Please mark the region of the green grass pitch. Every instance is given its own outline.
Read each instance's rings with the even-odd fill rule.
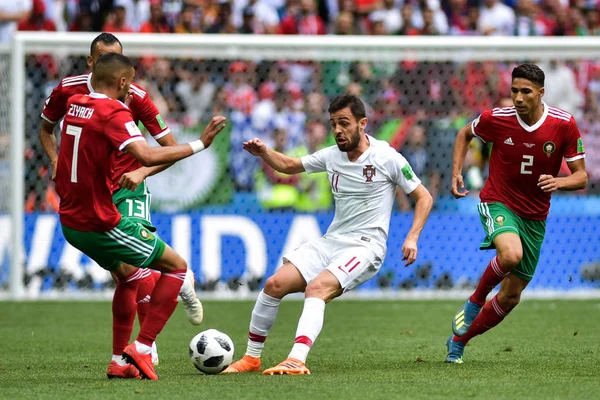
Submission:
[[[497,328],[473,340],[465,351],[465,365],[444,365],[445,349],[444,343],[450,332],[451,318],[462,302],[454,301],[335,301],[327,307],[324,329],[313,347],[307,363],[312,372],[311,376],[265,376],[254,374],[205,376],[196,371],[189,360],[187,347],[191,338],[202,329],[216,328],[228,333],[236,344],[236,358],[244,353],[249,317],[254,302],[205,302],[205,323],[199,327],[189,326],[182,309],[178,308],[158,340],[160,359],[158,382],[144,381],[108,380],[105,374],[111,351],[111,310],[109,302],[46,302],[0,303],[0,399],[19,399],[223,399],[449,399],[596,399],[600,397],[600,301],[537,301],[525,301]],[[283,301],[273,330],[267,341],[262,368],[269,367],[283,360],[290,351],[302,305],[300,301]]]

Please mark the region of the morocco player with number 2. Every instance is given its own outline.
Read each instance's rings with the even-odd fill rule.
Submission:
[[[485,332],[499,324],[519,303],[521,294],[533,277],[538,263],[549,211],[551,194],[557,190],[580,190],[587,186],[584,146],[575,120],[568,112],[550,106],[543,102],[545,74],[536,64],[522,64],[512,71],[511,95],[514,106],[484,111],[479,117],[459,131],[454,145],[452,175],[452,194],[458,199],[467,195],[461,172],[470,141],[476,136],[484,142],[493,144],[489,165],[489,176],[481,193],[478,209],[485,234],[481,249],[496,249],[496,256],[489,262],[475,291],[453,318],[452,324],[453,334],[446,342],[448,353],[445,362],[454,363],[463,363],[464,347],[470,339]],[[564,177],[557,177],[564,159],[571,173]],[[486,303],[487,296],[500,283],[499,293]]]

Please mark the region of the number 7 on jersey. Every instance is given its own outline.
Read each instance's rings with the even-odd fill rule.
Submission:
[[[76,183],[78,182],[77,177],[78,153],[79,144],[81,136],[82,128],[71,125],[67,125],[66,130],[66,134],[74,136],[74,147],[73,152],[72,163],[71,182]]]

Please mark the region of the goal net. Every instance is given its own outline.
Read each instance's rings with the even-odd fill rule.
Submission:
[[[152,99],[179,143],[195,140],[212,114],[228,117],[227,128],[209,150],[179,163],[147,181],[152,194],[152,219],[159,235],[186,259],[204,296],[233,297],[252,296],[281,264],[281,256],[304,242],[322,235],[333,218],[333,204],[327,175],[289,177],[275,173],[242,149],[241,143],[256,136],[282,152],[299,157],[333,143],[327,112],[328,103],[337,94],[352,93],[360,97],[367,107],[368,134],[388,142],[403,154],[435,198],[435,207],[419,242],[419,259],[409,268],[403,267],[401,247],[412,220],[413,202],[400,192],[391,222],[386,260],[377,276],[357,289],[354,295],[399,297],[446,296],[473,288],[493,253],[478,250],[484,233],[477,212],[478,193],[487,175],[488,146],[474,139],[466,160],[464,174],[470,195],[458,202],[449,193],[453,141],[458,130],[485,109],[510,105],[511,68],[523,62],[536,62],[546,71],[546,102],[576,116],[588,154],[589,188],[583,192],[555,194],[537,273],[530,286],[533,292],[563,295],[594,295],[600,283],[600,158],[593,155],[600,148],[599,105],[600,99],[600,47],[594,38],[391,37],[187,35],[120,34],[125,54],[133,58],[136,66],[136,82]],[[0,290],[3,296],[41,298],[110,296],[114,284],[109,274],[63,240],[57,213],[59,200],[50,177],[49,162],[39,142],[40,113],[50,92],[65,77],[90,73],[85,60],[95,34],[42,33],[19,33],[10,48],[0,48],[0,94],[5,101],[0,102]]]

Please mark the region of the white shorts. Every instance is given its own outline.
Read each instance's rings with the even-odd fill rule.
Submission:
[[[283,259],[284,263],[289,261],[298,269],[308,285],[324,270],[328,270],[337,278],[345,292],[354,288],[372,278],[379,270],[385,256],[384,252],[366,241],[340,237],[330,237],[324,236],[318,239],[306,242],[289,254],[284,255]]]

